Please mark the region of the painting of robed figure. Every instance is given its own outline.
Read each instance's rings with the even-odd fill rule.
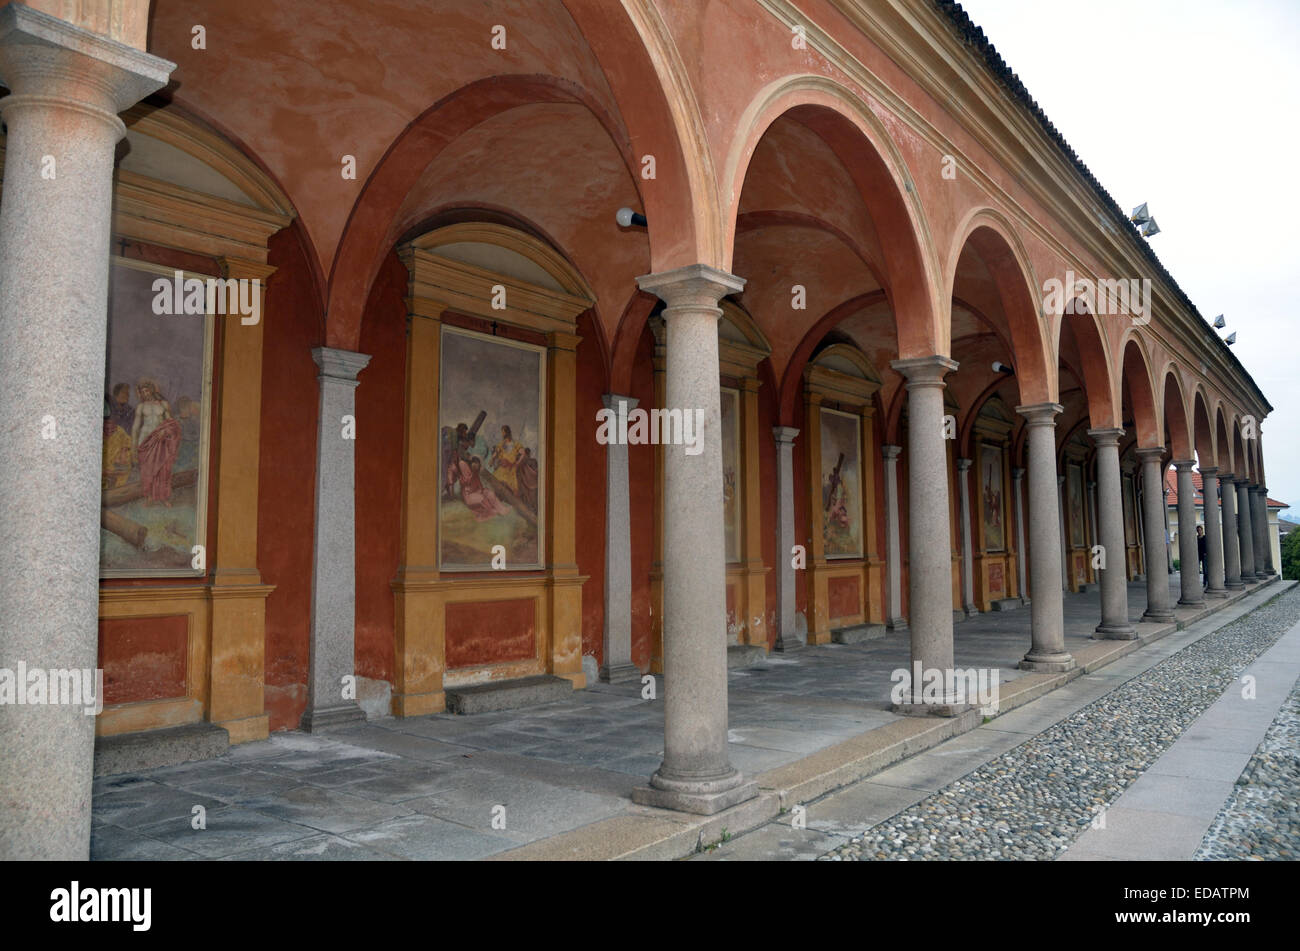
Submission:
[[[206,572],[205,560],[196,557],[195,546],[206,544],[207,480],[213,334],[212,315],[158,315],[153,312],[154,280],[173,278],[175,270],[118,258],[111,269],[104,395],[101,512],[101,577],[200,576]]]
[[[823,407],[820,411],[822,506],[821,515],[825,558],[863,557],[861,495],[860,417]]]
[[[1006,550],[1006,539],[1003,461],[1003,447],[986,443],[980,446],[980,483],[984,545],[984,551],[998,552]]]
[[[439,534],[440,569],[451,571],[492,570],[495,555],[504,555],[505,570],[542,568],[545,458],[543,440],[545,353],[543,347],[446,326],[442,328],[439,386],[440,473]]]

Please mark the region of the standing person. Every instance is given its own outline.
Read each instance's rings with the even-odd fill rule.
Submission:
[[[1207,540],[1204,533],[1204,526],[1198,524],[1196,528],[1197,538],[1197,547],[1199,567],[1203,583],[1203,587],[1208,587],[1208,566],[1206,556],[1206,548]]]
[[[143,378],[137,385],[138,404],[135,411],[132,435],[132,457],[139,463],[145,506],[160,502],[167,507],[171,507],[172,481],[172,470],[177,458],[182,433],[180,424],[173,416],[170,406],[153,380]]]

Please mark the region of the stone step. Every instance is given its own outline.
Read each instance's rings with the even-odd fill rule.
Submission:
[[[1019,598],[1007,598],[993,601],[991,604],[992,610],[1002,612],[1007,611],[1016,610],[1029,603]]]
[[[551,675],[538,675],[529,677],[494,682],[471,686],[449,687],[445,689],[446,707],[448,713],[466,715],[524,708],[564,699],[573,693],[572,681]]]
[[[831,635],[833,643],[848,644],[857,644],[886,637],[888,632],[884,624],[864,624],[832,630]]]
[[[177,727],[95,738],[94,775],[98,777],[134,772],[195,761],[219,758],[229,750],[229,734],[225,729],[209,723],[197,723]]]

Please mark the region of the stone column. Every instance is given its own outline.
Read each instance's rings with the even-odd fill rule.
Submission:
[[[897,463],[902,447],[893,445],[886,445],[881,447],[884,464],[884,491],[886,515],[886,567],[888,583],[887,627],[891,630],[906,630],[908,623],[901,609],[901,542]]]
[[[631,646],[631,572],[630,493],[627,444],[616,440],[606,444],[607,462],[607,489],[605,581],[603,662],[599,670],[599,678],[604,682],[617,683],[640,679],[641,671],[632,663]],[[637,399],[615,394],[604,394],[602,398],[604,407],[613,411],[619,420],[619,432],[623,429],[622,421],[639,404]]]
[[[1252,535],[1256,576],[1261,580],[1267,580],[1271,574],[1267,564],[1270,554],[1267,539],[1266,490],[1261,486],[1253,486],[1250,491],[1252,520]]]
[[[793,442],[801,430],[791,427],[773,427],[777,453],[776,468],[778,506],[777,569],[777,596],[779,625],[776,649],[785,653],[806,646],[805,637],[798,632],[796,618],[796,575],[792,562],[795,537],[793,466]]]
[[[1272,577],[1278,574],[1274,561],[1272,538],[1272,529],[1268,514],[1268,491],[1266,486],[1261,485],[1259,490],[1261,503],[1261,521],[1259,533],[1262,537],[1262,545],[1266,576]]]
[[[1163,446],[1136,450],[1143,468],[1142,477],[1144,536],[1144,559],[1147,569],[1148,607],[1142,616],[1145,620],[1163,623],[1174,620],[1167,566],[1166,528],[1162,472]]]
[[[940,356],[894,360],[890,366],[906,378],[908,406],[909,542],[909,613],[912,669],[919,663],[923,671],[950,671],[953,666],[953,629],[951,557],[946,443],[943,432],[944,400],[944,376],[958,367],[953,360]],[[904,703],[904,712],[954,714],[956,697],[947,691],[948,677],[938,703],[922,704],[922,683],[912,682],[912,696]]]
[[[1179,606],[1204,606],[1203,590],[1200,577],[1193,479],[1191,474],[1196,460],[1180,460],[1173,463],[1177,474],[1177,514],[1179,533],[1180,591]]]
[[[1203,514],[1206,542],[1206,571],[1207,581],[1204,596],[1208,598],[1226,598],[1222,524],[1219,502],[1218,471],[1217,467],[1201,467],[1203,487]]]
[[[313,358],[320,368],[314,550],[308,704],[300,725],[309,732],[366,718],[355,700],[342,698],[342,677],[355,675],[355,391],[359,372],[369,363],[370,355],[322,347],[311,350]]]
[[[1096,446],[1097,490],[1097,517],[1100,523],[1100,540],[1104,567],[1099,570],[1101,609],[1101,622],[1095,630],[1097,637],[1105,639],[1135,639],[1136,631],[1128,616],[1127,579],[1127,550],[1124,527],[1122,483],[1119,459],[1118,443],[1125,431],[1119,428],[1088,430]]]
[[[117,114],[165,84],[174,64],[13,2],[0,9],[0,82],[11,91],[0,103],[7,134],[0,222],[0,411],[5,421],[0,473],[0,669],[91,671],[97,669],[104,377],[115,146],[126,131]],[[89,851],[95,720],[80,704],[22,705],[0,704],[0,859],[87,860]]]
[[[662,445],[665,485],[663,560],[664,582],[663,646],[665,679],[665,758],[648,785],[632,790],[637,803],[710,815],[757,795],[757,784],[748,780],[729,762],[725,560],[720,419],[718,328],[721,297],[743,290],[744,280],[707,266],[699,264],[638,278],[640,288],[666,301],[666,409],[703,414],[702,452],[690,456],[685,445]]]
[[[1026,604],[1030,603],[1028,587],[1026,582],[1027,562],[1022,496],[1022,480],[1025,472],[1023,468],[1012,468],[1014,517],[1017,540],[1017,580],[1022,603]]]
[[[1062,549],[1060,500],[1056,469],[1055,417],[1064,409],[1059,403],[1045,403],[1016,407],[1027,420],[1027,459],[1029,483],[1029,521],[1031,558],[1030,573],[1033,592],[1031,607],[1031,649],[1020,663],[1021,669],[1050,672],[1062,672],[1073,668],[1076,662],[1064,647],[1063,592],[1055,577],[1059,571],[1057,563]]]
[[[959,491],[959,499],[962,563],[962,596],[963,610],[968,618],[979,613],[974,601],[973,584],[973,547],[971,535],[971,518],[969,492],[969,475],[972,464],[972,459],[957,459]]]
[[[1069,572],[1067,547],[1066,516],[1067,503],[1065,488],[1065,476],[1057,475],[1057,513],[1059,525],[1058,530],[1060,542],[1060,571],[1062,592],[1069,591]]]
[[[1222,472],[1219,479],[1221,504],[1223,551],[1225,571],[1224,587],[1228,590],[1240,590],[1244,588],[1241,572],[1240,550],[1238,538],[1238,527],[1236,513],[1236,499],[1235,482],[1232,472]]]
[[[1089,539],[1092,539],[1092,544],[1100,544],[1100,539],[1097,518],[1097,482],[1088,480],[1086,497],[1088,508]]]
[[[1241,580],[1245,583],[1256,583],[1259,579],[1255,573],[1253,517],[1248,479],[1235,480],[1237,497],[1238,525],[1238,540],[1241,563]]]

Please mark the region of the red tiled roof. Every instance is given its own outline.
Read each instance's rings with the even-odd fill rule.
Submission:
[[[1168,504],[1172,507],[1177,505],[1177,472],[1171,468],[1165,471],[1166,486],[1168,490]],[[1204,505],[1202,477],[1198,471],[1193,470],[1192,475],[1194,490],[1194,504]],[[1268,507],[1274,509],[1290,508],[1289,504],[1270,498],[1268,500]]]

